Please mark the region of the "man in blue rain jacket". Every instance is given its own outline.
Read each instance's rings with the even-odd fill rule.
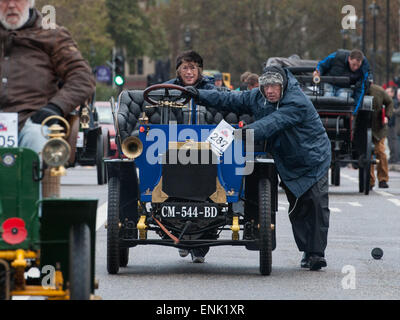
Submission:
[[[186,87],[190,96],[202,105],[222,110],[250,113],[254,115],[256,121],[248,125],[245,129],[253,129],[255,140],[267,140],[267,149],[273,156],[277,169],[290,204],[289,215],[296,243],[303,255],[300,266],[312,270],[318,270],[326,266],[325,253],[329,223],[328,190],[328,172],[331,160],[331,144],[318,114],[311,101],[301,90],[298,82],[289,71],[279,66],[269,66],[264,69],[264,73],[259,79],[260,87],[249,91],[242,91],[222,92],[214,90],[199,90],[193,87]]]
[[[358,110],[362,105],[363,99],[365,94],[368,90],[369,86],[369,81],[372,80],[372,75],[368,61],[363,52],[357,49],[353,49],[352,51],[341,49],[331,54],[319,62],[313,76],[346,76],[350,78],[350,85],[355,85],[354,92],[349,88],[339,86],[326,83],[325,86],[325,96],[338,96],[347,98],[348,95],[353,97],[355,102],[354,109],[354,114],[356,114]]]

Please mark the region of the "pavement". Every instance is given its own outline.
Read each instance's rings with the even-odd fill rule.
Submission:
[[[390,164],[388,165],[389,171],[393,171],[400,172],[400,163],[398,164]]]

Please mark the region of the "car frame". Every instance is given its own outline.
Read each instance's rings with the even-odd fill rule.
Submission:
[[[95,298],[94,292],[97,287],[95,279],[95,247],[97,199],[61,198],[41,198],[40,185],[44,173],[50,171],[52,175],[64,172],[62,163],[54,167],[49,163],[42,163],[37,153],[27,148],[17,147],[0,148],[0,234],[0,300],[6,300],[19,296],[42,296],[52,300],[70,299],[83,300]],[[49,140],[43,148],[43,158],[50,159],[58,159],[62,153],[68,159],[64,152],[69,149],[68,144],[61,136],[58,125],[52,125],[49,130],[56,132]],[[30,271],[35,269],[39,274],[34,275]],[[45,165],[52,170],[44,170]]]
[[[110,274],[116,274],[121,267],[126,267],[129,259],[129,248],[139,245],[160,245],[189,250],[206,246],[243,246],[250,250],[259,250],[259,270],[262,275],[270,275],[272,268],[272,251],[276,246],[276,222],[278,177],[273,159],[266,157],[266,153],[240,149],[243,156],[252,153],[253,158],[242,163],[224,163],[222,154],[218,161],[206,163],[172,163],[167,159],[174,148],[192,154],[196,149],[213,158],[213,152],[208,148],[204,137],[197,140],[189,141],[179,136],[189,129],[199,132],[203,130],[213,131],[218,124],[207,124],[191,123],[174,125],[179,137],[175,138],[168,133],[171,128],[170,118],[177,103],[181,107],[178,101],[186,89],[172,84],[158,84],[143,90],[123,91],[119,96],[118,109],[113,111],[117,136],[117,143],[121,151],[121,159],[106,160],[109,177],[108,190],[107,234],[107,269]],[[147,138],[157,131],[167,135],[166,149],[157,153],[156,157],[164,158],[160,163],[151,163],[146,155],[151,148],[153,142]],[[232,235],[232,240],[210,238],[208,232],[221,232],[228,229]],[[251,163],[255,168],[250,175],[235,174],[235,170]],[[132,119],[132,113],[137,115],[137,122],[126,132],[125,119]],[[159,110],[162,119],[157,123],[150,123],[155,110]],[[179,216],[168,215],[174,207],[176,211],[179,206]],[[154,235],[159,235],[160,239],[148,238],[150,232]],[[214,214],[210,219],[206,218],[207,210]],[[195,209],[204,215],[194,216]],[[187,108],[196,108],[192,102]],[[233,143],[229,148],[235,148]],[[186,211],[182,214],[184,206]]]

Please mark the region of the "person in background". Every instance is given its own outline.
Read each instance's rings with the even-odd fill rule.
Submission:
[[[388,121],[392,116],[393,112],[393,101],[383,88],[375,84],[371,84],[367,93],[368,95],[373,96],[372,134],[372,138],[374,145],[374,153],[379,161],[377,165],[377,175],[379,183],[379,188],[387,188],[389,187],[387,183],[389,181],[388,166],[388,162],[385,150],[385,141],[388,131],[387,127]],[[370,189],[372,190],[375,184],[375,166],[371,163],[370,176]]]
[[[42,26],[42,14],[36,9],[34,0],[0,0],[0,71],[2,80],[0,84],[0,112],[18,113],[18,145],[33,150],[40,155],[47,140],[41,133],[41,122],[49,116],[56,116],[65,117],[77,107],[90,99],[95,91],[95,82],[92,71],[87,62],[82,56],[70,34],[63,26],[47,29]],[[59,182],[59,177],[50,177],[50,169],[45,169],[44,177],[42,183],[43,197],[52,196],[48,192],[50,186]],[[44,132],[48,132],[48,127],[45,125]],[[63,83],[62,87],[58,86],[61,81]]]
[[[214,75],[214,85],[217,87],[222,87],[224,86],[223,77],[221,73],[218,73]]]
[[[397,164],[400,164],[400,105],[399,107],[400,101],[400,90],[398,90],[397,93],[397,100],[398,102],[397,107],[393,112],[395,120],[394,119],[395,137],[396,138],[395,143],[397,142]]]
[[[245,81],[247,85],[247,90],[251,90],[259,87],[259,80],[258,82],[259,76],[257,74],[253,73],[247,77]]]
[[[397,97],[397,88],[394,86],[390,86],[385,90],[391,99],[392,97],[394,107],[393,110],[393,116],[389,119],[388,126],[388,135],[387,135],[389,151],[390,151],[390,156],[388,162],[391,164],[400,163],[400,150],[396,133],[395,122],[396,124],[396,112],[399,107],[399,101]]]
[[[240,77],[240,83],[241,83],[239,87],[234,90],[236,91],[242,91],[247,90],[247,85],[246,81],[247,77],[252,73],[249,71],[245,71],[247,72],[242,73]]]
[[[365,93],[368,89],[369,82],[372,78],[368,61],[362,52],[362,51],[355,49],[351,51],[347,50],[339,50],[331,54],[319,62],[315,71],[314,71],[313,76],[345,76],[350,78],[350,84],[355,86],[354,93],[351,88],[334,85],[327,83],[325,85],[325,96],[331,96],[348,98],[348,96],[352,96],[355,102],[354,113],[356,113],[358,109],[362,104]]]

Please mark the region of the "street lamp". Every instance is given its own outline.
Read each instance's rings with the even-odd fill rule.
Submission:
[[[347,29],[344,29],[340,30],[340,32],[342,36],[342,48],[345,49],[346,49],[346,45],[348,37],[348,35],[349,33]]]
[[[184,37],[184,41],[185,43],[186,49],[190,49],[191,45],[191,33],[189,28],[187,27],[185,31]]]
[[[373,55],[372,68],[372,72],[375,73],[376,65],[376,19],[379,14],[380,9],[379,5],[376,4],[376,1],[372,1],[374,2],[369,6],[369,8],[373,17]]]

